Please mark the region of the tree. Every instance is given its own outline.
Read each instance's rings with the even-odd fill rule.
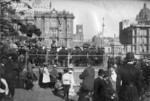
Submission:
[[[13,8],[11,4],[14,3],[12,2],[19,3],[23,1],[20,0],[4,0],[0,1],[0,7],[1,9],[0,16],[1,14],[0,19],[0,39],[3,39],[4,40],[8,38],[11,39],[12,37],[14,37],[12,38],[17,37],[18,39],[20,31],[22,34],[26,34],[27,37],[32,37],[33,33],[34,34],[38,36],[42,35],[41,34],[40,28],[39,30],[35,25],[34,25],[30,23],[23,24],[23,23],[20,19],[20,17],[16,14],[16,10]],[[23,2],[25,5],[27,5],[27,6],[30,10],[31,8],[27,3]],[[14,27],[17,26],[17,29]],[[19,14],[23,14],[25,13],[21,13]],[[23,12],[22,10],[21,12]]]
[[[36,27],[36,26],[31,24],[32,23],[30,23],[26,25],[22,24],[24,25],[21,25],[20,30],[24,35],[25,33],[28,37],[32,37],[33,33],[34,34],[38,36],[42,35],[41,34],[41,33],[40,29]]]
[[[11,53],[11,52],[13,53],[12,49],[10,49],[9,45],[10,43],[6,41],[8,41],[12,42],[10,41],[16,42],[16,40],[19,36],[20,38],[20,31],[22,34],[26,34],[27,37],[32,37],[32,34],[34,34],[38,36],[42,35],[41,34],[41,32],[35,25],[29,24],[23,24],[23,22],[21,21],[19,16],[17,15],[16,10],[12,5],[13,2],[18,3],[22,2],[24,0],[20,1],[22,0],[0,0],[0,51],[1,57],[3,56],[1,55],[6,56],[7,53]],[[26,4],[29,9],[31,9],[31,8],[27,3],[23,3]]]

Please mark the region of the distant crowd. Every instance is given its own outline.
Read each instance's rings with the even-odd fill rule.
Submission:
[[[31,57],[34,62],[35,60],[36,65],[40,65],[44,63],[46,60],[49,64],[54,65],[52,64],[57,64],[58,66],[65,67],[70,63],[74,64],[76,66],[84,66],[86,65],[85,62],[87,59],[90,59],[92,63],[92,65],[97,65],[97,66],[102,63],[103,60],[104,48],[97,48],[93,46],[91,47],[89,47],[85,45],[86,46],[80,47],[76,46],[76,47],[73,48],[75,49],[66,49],[65,45],[64,47],[63,45],[62,47],[58,49],[59,48],[55,46],[51,46],[51,49],[49,51],[45,48],[36,46],[31,47],[28,51],[28,56],[30,59]],[[26,51],[22,46],[18,51],[18,55],[23,54],[24,56],[26,55]]]

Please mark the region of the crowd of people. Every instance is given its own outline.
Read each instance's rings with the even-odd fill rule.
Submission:
[[[38,80],[38,85],[42,88],[46,89],[47,88],[52,88],[53,94],[63,97],[66,101],[70,101],[69,96],[71,95],[75,96],[76,94],[79,96],[78,101],[92,101],[90,100],[97,101],[149,101],[150,84],[150,63],[148,60],[144,59],[137,60],[132,52],[128,52],[125,58],[109,58],[107,64],[108,62],[108,68],[107,70],[101,69],[99,69],[97,78],[95,78],[95,69],[92,64],[94,64],[93,63],[90,58],[86,59],[85,64],[85,68],[81,74],[80,73],[79,77],[82,81],[80,85],[80,88],[78,92],[75,92],[74,87],[76,83],[74,79],[74,71],[73,67],[75,66],[73,63],[69,65],[66,67],[64,67],[63,72],[58,72],[57,68],[58,68],[57,64],[53,64],[53,68],[49,73],[49,69],[48,64],[44,63],[42,65],[38,66],[36,64],[33,58],[29,58],[27,62],[27,68],[23,68],[25,64],[23,55],[21,55],[17,58],[16,54],[9,54],[5,57],[1,58],[0,69],[0,101],[5,101],[5,99],[10,99],[13,101],[15,93],[16,84],[21,84],[18,86],[27,90],[32,90],[34,86],[33,82]],[[39,69],[39,75],[37,76],[33,69],[38,67]],[[24,77],[23,78],[22,74],[25,69],[26,69],[26,72]],[[19,83],[17,82],[20,81]]]
[[[24,54],[25,57],[27,51],[28,55],[28,57],[35,61],[36,63],[36,65],[42,65],[46,60],[50,65],[56,64],[62,67],[67,67],[68,63],[68,62],[74,64],[74,66],[83,66],[87,65],[85,63],[88,58],[91,60],[92,64],[93,65],[97,65],[101,64],[103,59],[104,49],[102,48],[97,48],[93,46],[90,47],[86,45],[83,45],[83,47],[79,47],[79,46],[74,47],[74,49],[66,49],[66,47],[65,46],[59,47],[54,46],[56,45],[52,45],[50,50],[43,46],[35,46],[37,45],[30,47],[30,50],[26,50],[22,47],[19,48],[18,53],[19,54]]]
[[[130,52],[126,54],[126,57],[118,62],[117,61],[115,66],[114,64],[116,63],[114,61],[113,64],[114,65],[108,64],[108,70],[106,71],[102,69],[101,68],[98,72],[98,76],[94,81],[94,78],[95,72],[93,67],[88,64],[87,67],[82,73],[79,77],[83,80],[79,93],[79,97],[78,101],[90,101],[90,97],[93,101],[149,101],[150,99],[150,66],[148,61],[135,60],[134,55],[132,52]],[[107,62],[110,63],[112,62]]]

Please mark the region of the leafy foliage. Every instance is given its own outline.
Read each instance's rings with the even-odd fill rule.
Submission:
[[[28,37],[32,37],[33,33],[34,34],[38,36],[42,35],[41,34],[40,28],[39,30],[35,25],[33,25],[30,23],[26,25],[21,25],[20,27],[20,31],[28,36]]]
[[[0,19],[0,29],[1,27],[0,33],[0,35],[1,33],[0,38],[5,37],[17,36],[19,35],[19,31],[23,33],[21,34],[26,34],[26,36],[31,37],[32,37],[33,33],[34,34],[38,36],[42,35],[41,34],[40,28],[39,30],[36,26],[29,23],[30,24],[26,23],[28,24],[22,24],[24,23],[20,20],[19,16],[16,15],[16,10],[12,8],[11,4],[12,2],[16,2],[17,3],[22,2],[21,0],[2,0],[4,1],[0,1],[1,8]],[[27,5],[27,6],[30,10],[31,8],[28,4],[23,2],[26,5]],[[18,26],[17,27],[16,29],[14,25]]]

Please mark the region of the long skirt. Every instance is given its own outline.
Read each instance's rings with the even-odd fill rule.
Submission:
[[[119,98],[119,101],[139,101],[138,91],[136,87],[137,86],[132,85],[126,86],[127,85],[122,85],[118,94]]]

